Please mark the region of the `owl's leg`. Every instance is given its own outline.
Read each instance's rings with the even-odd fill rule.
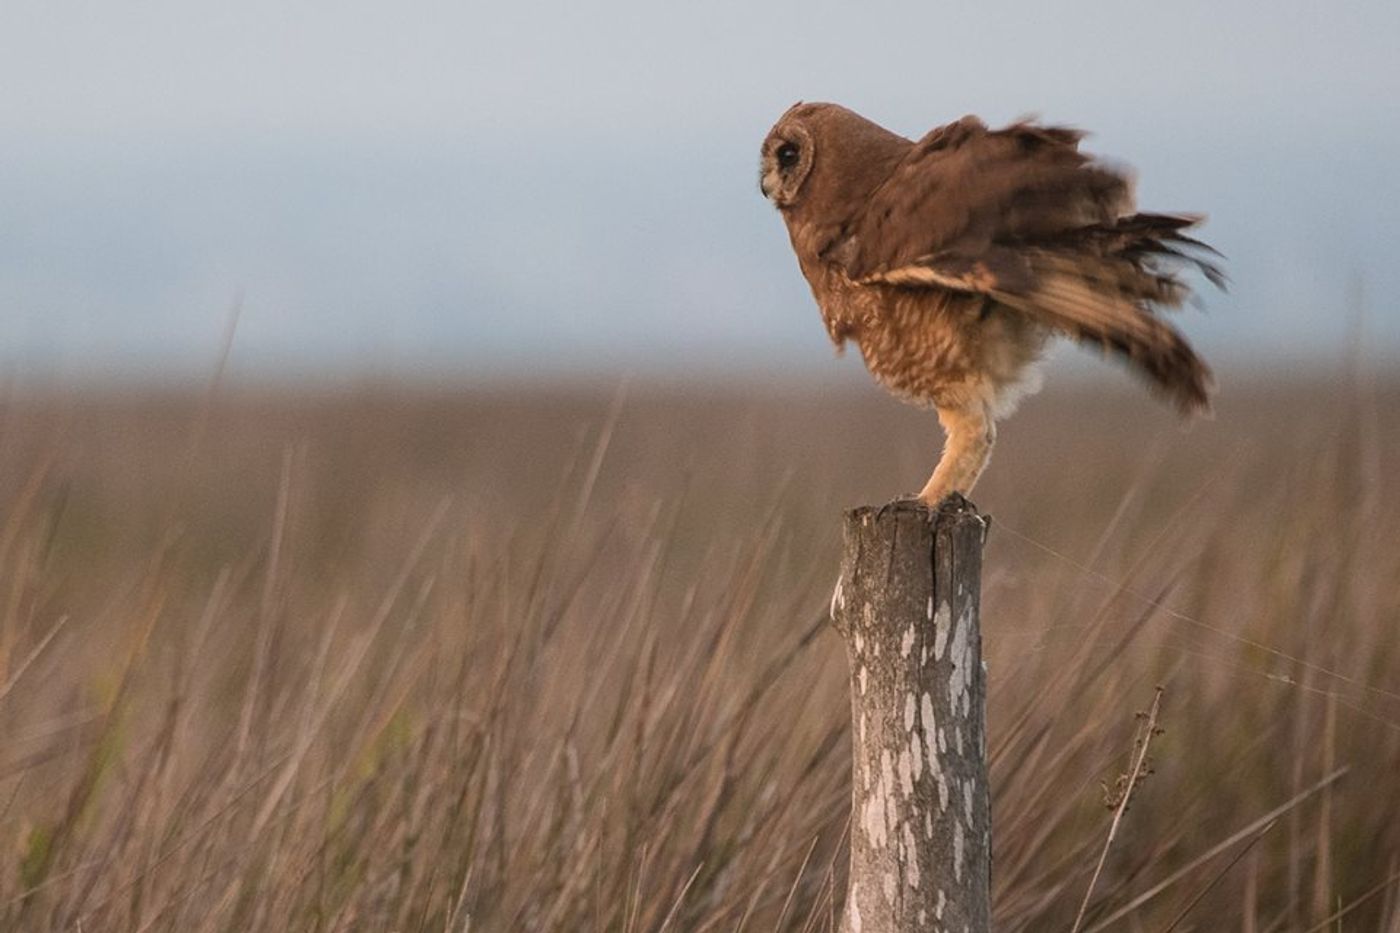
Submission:
[[[960,408],[938,408],[938,417],[946,435],[943,453],[931,477],[919,495],[919,499],[929,506],[937,506],[949,493],[969,494],[989,460],[995,437],[995,424],[987,408],[979,401]]]

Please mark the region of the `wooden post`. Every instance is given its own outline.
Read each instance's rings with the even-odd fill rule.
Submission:
[[[842,929],[846,933],[902,933],[927,930],[984,933],[990,928],[990,797],[985,748],[985,687],[979,619],[981,553],[988,523],[965,498],[954,494],[933,511],[920,503],[900,501],[882,509],[863,507],[845,513],[843,567],[832,599],[832,621],[846,643],[851,679],[853,739],[853,779],[849,877]]]

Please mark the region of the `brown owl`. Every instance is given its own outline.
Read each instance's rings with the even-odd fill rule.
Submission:
[[[829,103],[798,103],[784,114],[762,143],[760,187],[782,214],[797,258],[836,346],[855,341],[870,372],[888,390],[910,403],[935,408],[947,436],[943,456],[918,497],[932,506],[951,492],[969,493],[989,459],[997,424],[1036,384],[1033,368],[1051,335],[1062,334],[1112,350],[1187,414],[1209,410],[1210,371],[1181,335],[1156,313],[1179,304],[1190,293],[1177,274],[1192,265],[1218,286],[1224,281],[1218,268],[1203,256],[1214,251],[1183,232],[1201,221],[1200,216],[1136,213],[1130,177],[1079,152],[1079,131],[1024,122],[993,131],[973,116],[932,130],[916,143],[893,133],[845,108]]]

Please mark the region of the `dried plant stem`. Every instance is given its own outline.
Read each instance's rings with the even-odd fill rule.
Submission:
[[[1208,883],[1199,890],[1174,917],[1162,933],[1172,933],[1193,909],[1225,876],[1276,824],[1276,820],[1268,823],[1253,836]]]
[[[1130,801],[1134,790],[1144,771],[1151,740],[1155,731],[1163,690],[1160,686],[1155,689],[1153,701],[1141,739],[1137,744],[1137,755],[1128,774],[1128,780],[1111,822],[1108,834],[1089,884],[1079,908],[1071,933],[1078,933],[1082,926],[1093,891],[1102,872],[1109,851]]]
[[[1341,778],[1349,771],[1349,767],[1342,767],[1326,776],[1201,854],[1088,929],[1087,933],[1097,933],[1110,928],[1114,923],[1126,917],[1201,866],[1244,839],[1293,810],[1306,800]]]

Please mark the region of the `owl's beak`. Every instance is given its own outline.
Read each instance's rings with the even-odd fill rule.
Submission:
[[[760,173],[759,185],[761,193],[766,199],[769,195],[769,192],[767,188],[766,179],[766,173]]]

